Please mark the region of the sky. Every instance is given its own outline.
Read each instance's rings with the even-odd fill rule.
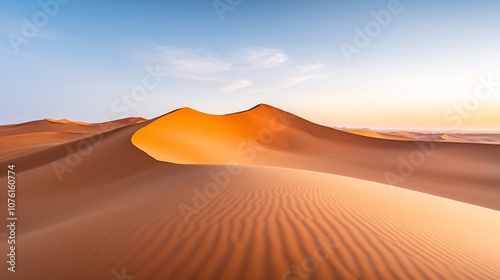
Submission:
[[[102,1],[59,0],[23,1],[5,0],[0,6],[0,124],[12,124],[47,118],[99,122],[133,116],[153,118],[182,107],[190,107],[210,114],[222,114],[245,110],[261,103],[272,105],[323,125],[356,128],[424,130],[477,130],[500,131],[500,1],[492,0],[449,1],[401,0],[376,1],[362,0],[266,0]]]

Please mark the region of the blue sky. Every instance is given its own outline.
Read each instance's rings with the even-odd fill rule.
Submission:
[[[0,3],[0,91],[3,98],[0,113],[0,124],[16,123],[45,118],[63,118],[91,122],[96,122],[131,116],[155,117],[180,107],[188,106],[204,112],[219,114],[245,110],[259,103],[268,103],[322,124],[355,127],[421,129],[500,130],[500,2],[496,1],[430,1],[418,0],[360,1],[306,0],[136,1],[100,1],[62,0],[20,1],[7,0]]]

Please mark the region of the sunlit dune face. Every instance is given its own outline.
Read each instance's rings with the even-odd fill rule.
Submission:
[[[133,144],[157,160],[176,163],[221,163],[221,158],[238,160],[244,155],[237,152],[245,143],[256,141],[258,137],[271,139],[268,141],[259,141],[260,148],[283,148],[287,146],[287,141],[276,131],[284,131],[287,127],[287,120],[279,116],[280,112],[273,108],[262,105],[250,111],[228,115],[211,115],[202,113],[189,108],[184,108],[164,116],[154,121],[134,134],[131,139]]]
[[[375,132],[388,139],[362,136],[318,125],[278,109],[262,105],[244,112],[220,116],[206,114],[190,109],[180,109],[156,119],[134,132],[130,139],[134,146],[156,160],[176,164],[198,164],[275,166],[324,172],[359,178],[383,183],[400,184],[412,189],[500,210],[498,195],[494,187],[498,182],[498,175],[494,171],[498,166],[499,147],[492,145],[473,144],[467,147],[451,143],[445,143],[440,134],[431,134],[416,132]],[[403,172],[408,169],[412,170],[410,176]]]
[[[25,264],[15,274],[20,279],[83,279],[101,279],[114,267],[123,267],[137,279],[497,279],[500,274],[500,196],[498,191],[500,146],[492,145],[399,141],[365,137],[318,125],[264,105],[245,112],[221,116],[208,115],[189,109],[181,109],[150,122],[136,125],[136,120],[126,120],[104,126],[110,130],[93,144],[91,153],[82,154],[76,141],[27,154],[14,160],[20,171],[17,197],[21,198],[22,233],[19,237],[23,244],[16,253]],[[37,121],[27,124],[0,128],[0,139],[16,148],[15,143],[29,144],[36,137],[55,140],[62,135],[84,134],[81,126]],[[260,159],[229,164],[228,160],[239,159],[241,146],[248,147],[257,138],[261,145],[250,148]],[[442,134],[379,132],[392,137],[412,136],[432,138]],[[386,179],[387,172],[394,176],[405,176],[399,189]],[[0,270],[0,279],[12,279],[8,270]],[[170,164],[154,160],[144,152],[160,160],[186,164]],[[0,140],[0,156],[6,153]],[[401,172],[411,169],[412,173],[406,176]],[[466,137],[488,137],[479,134]],[[67,169],[56,169],[54,163]],[[78,159],[78,165],[68,159]]]

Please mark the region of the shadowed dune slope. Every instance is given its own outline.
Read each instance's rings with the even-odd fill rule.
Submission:
[[[293,279],[307,276],[312,279],[496,279],[500,274],[500,212],[399,188],[392,189],[385,185],[329,174],[270,167],[242,167],[236,175],[224,177],[222,187],[211,189],[203,199],[196,200],[196,190],[204,193],[204,186],[213,181],[209,173],[224,174],[225,166],[196,166],[149,163],[148,169],[131,171],[126,178],[121,177],[109,182],[77,186],[64,182],[48,190],[46,195],[30,195],[29,191],[22,191],[24,205],[20,230],[18,255],[22,257],[22,264],[13,278],[4,271],[0,272],[1,279],[112,279],[113,271],[121,273],[122,269],[137,279]],[[48,180],[44,173],[31,172],[22,176],[32,181]],[[198,203],[196,211],[183,215],[178,206],[194,207]],[[98,173],[97,167],[84,166],[87,175]]]
[[[500,189],[498,185],[500,181],[500,145],[492,145],[457,143],[443,143],[379,139],[361,136],[318,125],[278,109],[265,105],[260,105],[244,112],[222,116],[205,114],[188,108],[181,109],[160,117],[135,133],[131,138],[134,145],[159,161],[188,164],[226,164],[230,162],[246,165],[258,165],[287,167],[331,173],[396,185],[411,189],[500,210]]]
[[[493,210],[405,189],[337,175],[278,167],[173,164],[155,160],[131,144],[132,135],[155,122],[148,121],[107,132],[99,136],[67,143],[18,157],[12,160],[16,167],[19,224],[17,230],[19,263],[16,274],[1,269],[0,279],[111,279],[124,273],[139,279],[350,279],[498,279],[500,272],[500,212]],[[270,143],[258,153],[283,153],[301,141],[286,135],[284,143]],[[8,244],[1,239],[0,250],[6,253]],[[89,149],[79,149],[82,141],[90,143]],[[256,129],[269,117],[254,121]],[[250,135],[236,130],[229,135]],[[296,127],[309,134],[300,122]],[[0,212],[0,219],[5,220],[6,212]],[[6,177],[2,176],[0,184],[6,185]],[[315,137],[321,139],[321,130]]]

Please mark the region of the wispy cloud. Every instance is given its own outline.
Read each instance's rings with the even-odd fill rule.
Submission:
[[[252,86],[253,82],[248,80],[240,79],[241,80],[232,81],[225,84],[222,88],[223,89],[227,91],[231,91],[236,90],[241,88],[245,88],[251,86]]]
[[[197,51],[179,48],[163,47],[159,47],[160,55],[163,64],[165,64],[171,71],[178,72],[193,72],[206,73],[223,71],[231,69],[231,64],[220,59],[209,53],[201,51]]]
[[[177,48],[166,46],[156,48],[154,61],[159,61],[163,67],[168,72],[174,77],[192,81],[213,86],[223,91],[233,91],[253,85],[251,81],[235,76],[229,72],[233,63],[220,58],[216,55],[207,51],[182,48]]]
[[[323,70],[326,67],[321,63],[314,63],[316,64],[305,65],[301,65],[297,66],[294,68],[297,72],[306,73]]]
[[[278,49],[271,48],[255,47],[250,47],[242,50],[237,53],[237,59],[246,64],[253,69],[261,69],[272,68],[277,66],[288,60],[289,58],[284,52]]]
[[[161,64],[163,69],[170,73],[172,77],[209,85],[225,92],[230,92],[244,89],[248,93],[268,91],[274,89],[294,86],[320,78],[325,67],[322,63],[306,64],[299,64],[291,59],[284,51],[275,48],[253,47],[244,48],[221,57],[213,53],[203,50],[198,50],[161,46],[154,49],[151,60]]]
[[[286,80],[285,86],[292,86],[306,82],[319,79],[323,77],[323,71],[325,67],[322,63],[314,63],[316,64],[305,65],[301,65],[294,67],[294,71],[291,72],[292,77]]]
[[[201,76],[191,75],[179,75],[178,77],[189,80],[207,84],[215,86],[220,89],[224,91],[232,91],[251,86],[253,82],[248,80],[242,79],[229,79],[214,77]]]

